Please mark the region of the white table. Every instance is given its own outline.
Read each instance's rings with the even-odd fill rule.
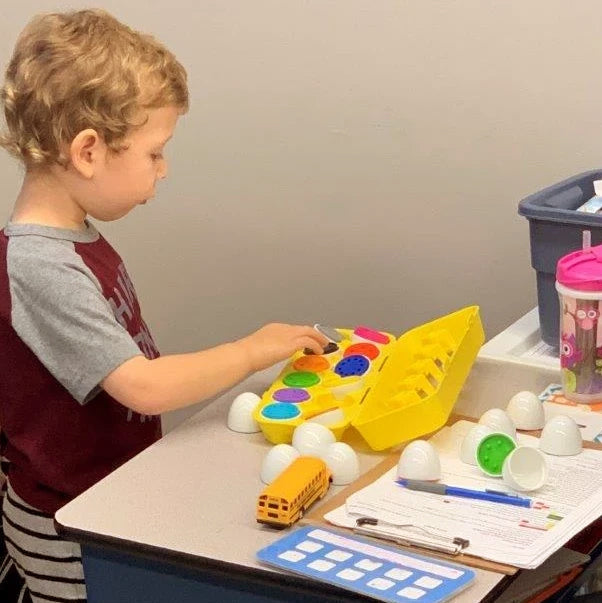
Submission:
[[[226,427],[227,412],[233,396],[243,391],[263,392],[276,376],[277,370],[256,375],[205,408],[159,441],[63,508],[55,515],[60,532],[82,543],[90,603],[143,601],[149,603],[168,601],[183,603],[201,600],[248,601],[353,601],[366,599],[320,584],[268,569],[255,561],[255,552],[282,535],[256,523],[254,514],[256,497],[263,487],[259,477],[260,462],[270,446],[261,433],[248,435],[231,432]],[[470,377],[457,412],[472,415],[471,410],[496,401],[488,378],[489,364],[487,360]],[[455,599],[458,603],[474,603],[483,599],[505,576],[498,573],[477,569],[477,579],[471,587]],[[384,455],[371,452],[361,440],[348,440],[360,454],[361,471],[365,472],[381,460]],[[341,489],[333,486],[331,495]]]
[[[539,325],[538,307],[536,307],[512,324],[502,332],[491,339],[480,350],[479,357],[506,363],[514,363],[539,368],[548,368],[559,371],[559,364],[558,351],[541,340]]]

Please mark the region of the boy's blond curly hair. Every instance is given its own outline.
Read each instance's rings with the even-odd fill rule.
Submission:
[[[176,106],[184,113],[188,107],[188,92],[185,70],[170,51],[150,36],[134,31],[103,10],[84,10],[40,15],[29,23],[18,38],[0,93],[0,102],[3,106],[7,129],[0,137],[0,145],[25,163],[26,168],[69,163],[61,150],[83,129],[94,128],[112,151],[118,152],[128,131],[141,125],[140,109]]]

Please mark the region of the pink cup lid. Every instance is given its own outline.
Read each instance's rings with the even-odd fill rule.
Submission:
[[[556,280],[561,284],[572,289],[584,291],[602,291],[602,245],[592,247],[576,251],[563,256],[557,263]]]

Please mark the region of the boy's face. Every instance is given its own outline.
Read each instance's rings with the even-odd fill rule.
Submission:
[[[145,124],[127,136],[123,144],[126,148],[117,153],[110,152],[107,148],[105,160],[97,165],[91,180],[89,192],[80,202],[83,210],[92,217],[104,221],[115,220],[124,216],[137,206],[144,203],[154,196],[156,182],[167,176],[167,162],[163,155],[165,145],[172,135],[180,112],[175,106],[144,110],[148,118]]]

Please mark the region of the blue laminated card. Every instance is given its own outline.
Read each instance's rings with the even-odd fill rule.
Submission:
[[[306,526],[297,529],[258,552],[256,557],[264,563],[353,591],[383,601],[394,603],[414,601],[422,603],[438,603],[450,599],[474,581],[475,572],[467,567],[416,554],[397,548],[380,545],[362,538],[327,529]]]

